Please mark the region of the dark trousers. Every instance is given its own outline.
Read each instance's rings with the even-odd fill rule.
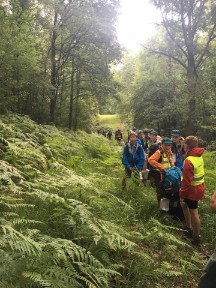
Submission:
[[[216,248],[214,252],[211,256],[208,262],[200,279],[198,286],[198,288],[215,288],[216,286],[216,279],[215,275],[216,267]]]
[[[149,174],[149,178],[148,178],[150,181],[153,187],[155,187],[157,200],[159,202],[160,200],[163,196],[163,176],[160,171],[155,170],[151,169],[153,170],[150,170]]]

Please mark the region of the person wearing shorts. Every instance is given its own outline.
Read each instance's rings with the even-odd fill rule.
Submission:
[[[186,153],[186,157],[184,162],[183,171],[182,170],[183,176],[180,191],[180,201],[183,211],[185,219],[185,234],[193,239],[190,240],[192,244],[199,246],[201,242],[200,231],[200,219],[198,211],[198,201],[204,199],[204,192],[205,188],[204,183],[204,164],[202,156],[205,150],[204,148],[198,148],[198,138],[194,136],[188,136],[184,142],[184,149]]]

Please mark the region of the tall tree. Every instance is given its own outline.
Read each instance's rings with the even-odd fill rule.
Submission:
[[[164,55],[177,61],[186,71],[188,92],[188,110],[187,133],[195,133],[196,113],[196,101],[197,85],[199,70],[208,56],[208,52],[210,44],[216,36],[215,32],[216,28],[216,13],[215,4],[216,3],[204,0],[181,0],[177,1],[173,0],[153,0],[154,5],[161,11],[163,26],[166,32],[167,38],[172,44],[172,49],[168,46],[156,50],[149,48],[153,53]]]

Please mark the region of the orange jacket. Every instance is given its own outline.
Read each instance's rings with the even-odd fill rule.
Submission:
[[[162,164],[158,162],[161,157],[165,152],[162,151],[164,150],[157,150],[149,159],[148,157],[148,162],[154,169],[158,169],[160,170],[164,169],[163,165]],[[168,151],[168,157],[171,167],[175,165],[173,163],[172,160],[171,150],[170,153]]]

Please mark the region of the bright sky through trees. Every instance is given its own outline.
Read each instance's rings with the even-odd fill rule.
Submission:
[[[160,14],[153,5],[150,5],[148,0],[121,0],[121,8],[119,18],[117,25],[117,30],[119,42],[128,50],[133,53],[138,51],[141,47],[140,44],[145,42],[149,37],[153,36],[155,29],[154,23],[159,22]]]

